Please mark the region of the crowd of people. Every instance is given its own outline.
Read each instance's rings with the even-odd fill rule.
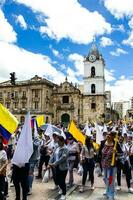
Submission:
[[[83,127],[82,133],[85,138],[85,143],[83,144],[75,139],[65,128],[64,133],[66,134],[61,134],[57,131],[53,131],[52,135],[47,132],[49,131],[38,130],[38,134],[34,134],[34,128],[33,131],[33,152],[28,162],[22,167],[10,163],[17,141],[21,132],[20,128],[15,137],[11,137],[7,147],[3,145],[3,138],[0,136],[0,200],[6,200],[8,193],[7,166],[10,165],[11,175],[10,181],[14,184],[16,195],[16,200],[20,200],[21,198],[20,192],[22,188],[22,199],[27,200],[27,196],[32,194],[32,185],[35,178],[38,179],[43,179],[46,174],[52,173],[52,178],[55,185],[53,189],[57,191],[60,195],[60,200],[65,200],[66,198],[67,187],[71,188],[75,184],[74,175],[74,169],[77,169],[77,173],[82,176],[82,184],[78,192],[84,193],[86,181],[89,178],[91,185],[90,189],[95,191],[95,186],[96,176],[95,169],[97,170],[98,176],[103,176],[103,180],[105,183],[105,189],[104,198],[110,200],[114,200],[116,191],[121,191],[121,178],[124,174],[127,186],[127,191],[133,194],[133,190],[131,186],[133,182],[133,177],[132,173],[133,167],[133,123],[128,123],[126,126],[121,123],[116,123],[107,126],[105,130],[105,125],[102,126],[101,133],[103,138],[98,145],[97,140],[98,134],[95,126],[91,124],[88,125],[89,132]],[[38,175],[34,178],[35,170],[36,168]],[[68,182],[66,185],[66,177],[68,173]]]

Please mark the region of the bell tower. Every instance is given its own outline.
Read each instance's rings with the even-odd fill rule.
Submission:
[[[100,54],[98,49],[94,41],[92,45],[92,46],[87,56],[85,57],[84,62],[84,92],[83,90],[84,95],[104,95],[105,91],[105,78],[104,73],[105,63],[103,58],[101,54]]]

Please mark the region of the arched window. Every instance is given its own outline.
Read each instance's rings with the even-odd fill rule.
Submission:
[[[91,104],[91,109],[96,110],[96,104],[97,103],[93,102]]]
[[[91,67],[91,77],[95,77],[95,67],[93,67],[95,66]]]
[[[95,84],[92,84],[91,87],[91,92],[93,95],[96,91],[96,87]]]

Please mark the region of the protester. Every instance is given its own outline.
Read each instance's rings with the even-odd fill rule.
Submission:
[[[51,157],[55,151],[58,147],[58,137],[59,133],[57,132],[53,132],[53,137],[52,135],[53,138],[49,145],[49,153]],[[58,189],[58,184],[56,176],[56,169],[54,168],[52,168],[52,174],[53,180],[55,185],[53,189],[54,190]]]
[[[12,177],[15,188],[16,196],[16,200],[20,200],[20,190],[22,187],[22,198],[23,200],[27,200],[28,191],[29,187],[29,182],[28,178],[29,174],[29,160],[31,156],[33,153],[33,146],[32,135],[31,124],[31,120],[30,113],[28,112],[25,119],[25,123],[24,124],[18,140],[17,144],[12,160],[13,168],[13,172]]]
[[[106,190],[105,195],[108,199],[109,200],[114,200],[115,190],[115,177],[116,169],[114,164],[112,167],[112,160],[113,154],[115,150],[114,149],[114,133],[112,132],[108,132],[106,137],[106,141],[102,150],[102,158],[101,163],[102,161],[102,166],[104,174],[104,178],[105,186]]]
[[[0,200],[5,200],[6,198],[5,196],[6,184],[5,180],[6,176],[6,168],[8,163],[7,159],[7,155],[3,147],[3,143],[1,138],[0,141]]]
[[[45,170],[47,167],[49,162],[50,156],[48,150],[48,145],[49,145],[51,141],[49,135],[46,135],[45,133],[44,138],[45,136],[45,142],[44,140],[42,146],[41,144],[40,153],[40,158],[38,172],[38,176],[35,178],[40,179],[42,178],[42,169],[44,162],[45,164]]]
[[[66,177],[68,169],[68,159],[67,161],[68,154],[68,150],[65,144],[65,140],[64,137],[60,136],[58,136],[58,143],[59,147],[57,148],[53,154],[53,155],[50,160],[49,165],[50,166],[53,168],[55,168],[56,172],[55,174],[56,176],[56,180],[58,185],[60,189],[59,194],[60,192],[61,196],[60,200],[65,200],[66,198]]]
[[[74,140],[75,139],[71,136],[68,137],[68,142],[67,147],[69,152],[68,156],[69,172],[69,179],[68,186],[71,187],[73,186],[74,180],[73,170],[75,166],[75,162],[78,160],[78,156],[79,152],[78,145]]]
[[[94,169],[95,165],[94,160],[95,151],[93,145],[93,141],[91,136],[86,136],[85,144],[82,149],[81,154],[81,161],[83,168],[82,186],[80,189],[80,192],[84,192],[85,185],[87,177],[87,174],[89,170],[89,179],[91,182],[91,189],[94,190]]]
[[[116,188],[118,192],[119,191],[121,190],[121,171],[123,170],[124,173],[126,177],[126,179],[128,190],[131,193],[133,193],[133,189],[131,187],[131,182],[130,184],[131,176],[131,169],[129,157],[127,149],[125,144],[124,143],[124,137],[122,136],[119,137],[120,152],[117,152],[117,156],[118,155],[116,164],[117,168],[117,179],[118,187]]]
[[[28,195],[31,195],[32,193],[32,186],[34,178],[34,171],[35,167],[39,160],[40,156],[39,151],[40,141],[39,137],[35,136],[33,136],[33,153],[29,161],[29,168],[30,166],[29,173],[29,188]]]
[[[126,146],[129,157],[130,169],[130,180],[131,178],[130,182],[132,182],[133,178],[133,177],[131,173],[132,173],[133,165],[133,135],[128,135],[127,140]]]

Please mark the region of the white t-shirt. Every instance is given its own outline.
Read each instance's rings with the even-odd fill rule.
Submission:
[[[5,150],[0,150],[0,170],[7,159],[7,155]]]

